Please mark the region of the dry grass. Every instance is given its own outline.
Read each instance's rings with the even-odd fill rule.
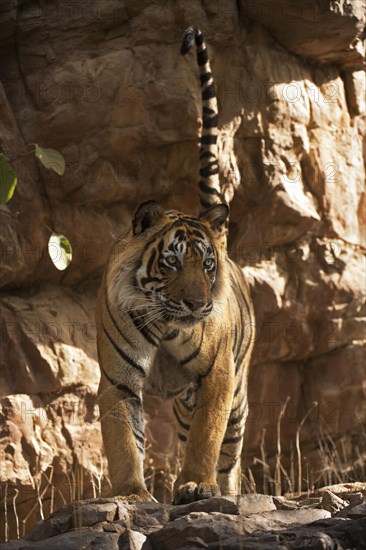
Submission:
[[[284,456],[281,443],[281,426],[289,400],[289,396],[281,408],[276,424],[277,436],[277,450],[274,457],[269,458],[265,446],[266,431],[263,429],[260,447],[260,456],[253,459],[252,466],[246,468],[243,474],[243,493],[260,493],[295,497],[305,492],[309,494],[319,487],[342,483],[348,483],[366,480],[366,444],[363,449],[356,446],[352,449],[341,440],[336,444],[329,431],[321,428],[316,442],[318,462],[321,466],[318,470],[310,469],[303,455],[301,444],[301,431],[311,412],[317,407],[317,403],[313,403],[298,425],[295,439],[290,446],[290,452]],[[24,536],[37,520],[47,517],[62,505],[87,498],[96,498],[106,494],[111,487],[110,481],[103,471],[102,460],[98,469],[88,472],[79,465],[69,469],[66,475],[67,483],[60,487],[55,479],[53,466],[45,472],[38,472],[33,477],[33,489],[26,508],[20,502],[22,498],[22,489],[7,483],[2,486],[2,523],[3,537],[6,541]],[[162,454],[158,457],[151,452],[151,448],[148,444],[146,448],[145,473],[147,488],[159,502],[170,503],[174,482],[181,466],[181,457],[178,451],[173,461],[167,456]],[[252,470],[259,468],[261,473],[259,482]]]
[[[277,496],[284,495],[291,497],[301,496],[305,491],[308,495],[320,487],[337,484],[358,482],[366,480],[366,435],[364,429],[360,427],[364,443],[362,450],[358,445],[353,449],[347,448],[342,438],[337,444],[331,434],[331,430],[320,426],[319,433],[315,443],[316,448],[312,453],[316,462],[320,465],[318,469],[310,468],[308,460],[303,455],[300,436],[302,428],[312,412],[318,407],[318,403],[314,402],[301,420],[297,428],[295,441],[291,443],[289,456],[286,456],[287,470],[284,465],[281,443],[281,424],[290,398],[288,397],[282,406],[277,421],[277,452],[273,460],[268,460],[265,448],[265,429],[262,433],[260,449],[260,458],[255,457],[252,465],[261,467],[261,486],[257,487],[250,466],[243,475],[244,492],[251,493],[261,492]],[[296,460],[294,456],[293,445],[296,450]]]

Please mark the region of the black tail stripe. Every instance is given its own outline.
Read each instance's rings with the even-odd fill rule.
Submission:
[[[201,138],[201,144],[206,145],[215,145],[217,141],[217,136],[215,135],[202,135]]]
[[[208,61],[208,56],[207,49],[203,49],[205,50],[197,51],[197,61],[199,66],[201,66],[205,65]]]
[[[203,118],[203,127],[206,128],[216,128],[218,124],[218,119],[217,115],[215,116],[210,117],[204,115]],[[212,154],[211,152],[212,156],[215,156]]]
[[[213,167],[207,166],[206,166],[200,169],[199,173],[201,177],[207,177],[218,173],[218,167],[217,165]],[[216,191],[218,194],[220,193],[216,190]]]
[[[216,195],[214,196],[220,197],[220,193],[215,189],[208,187],[204,184],[203,180],[200,180],[199,183],[200,190],[207,194],[212,195]]]
[[[124,352],[114,341],[103,324],[103,330],[107,337],[110,342],[119,355],[123,358],[122,359],[132,367],[139,371],[139,372],[143,377],[147,376],[142,366],[137,363]]]
[[[207,100],[215,97],[216,93],[215,92],[215,88],[213,84],[210,84],[208,87],[203,90],[202,91],[202,98],[203,100]]]
[[[207,209],[211,207],[213,205],[201,197],[200,198],[200,203],[203,208]]]
[[[196,46],[201,47],[203,43],[203,36],[201,32],[197,29],[196,28],[195,40]]]
[[[205,149],[201,149],[200,154],[200,158],[201,160],[205,158],[213,158],[216,160],[212,161],[217,163],[217,160],[215,154],[210,151],[208,151]]]
[[[218,115],[215,110],[209,107],[205,106],[203,106],[202,113],[203,111],[203,115],[215,116],[217,117]]]
[[[212,73],[211,72],[207,72],[205,73],[200,75],[201,86],[207,83],[212,77]]]

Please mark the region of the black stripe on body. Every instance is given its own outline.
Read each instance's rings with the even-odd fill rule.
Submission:
[[[232,346],[232,351],[234,355],[236,347],[237,343],[237,340],[238,336],[236,323],[234,323],[234,338]]]
[[[234,392],[234,400],[242,390],[244,388],[242,388],[244,381],[242,378],[239,380],[240,384],[237,384],[236,388]]]
[[[241,304],[238,297],[237,293],[236,292],[234,293],[237,306],[237,313],[239,317],[240,321],[239,325],[240,329],[240,331],[238,335],[236,344],[237,344],[236,348],[237,349],[233,350],[234,354],[234,359],[236,367],[240,350],[242,341],[243,340],[244,332],[243,322],[244,322],[242,313],[241,308]]]
[[[250,346],[253,334],[252,322],[252,318],[248,302],[240,285],[238,285],[239,290],[245,306],[248,319],[249,336],[247,336],[245,346],[243,350],[240,345],[237,359],[236,372],[237,373],[244,359]],[[241,318],[243,319],[243,315],[240,309]],[[244,320],[242,320],[243,325],[244,327]],[[242,337],[240,341],[242,343]]]
[[[230,418],[227,425],[229,427],[233,426],[237,424],[240,424],[243,419],[245,410],[245,407],[238,416],[232,417]]]
[[[191,340],[192,337],[194,333],[194,328],[193,330],[192,328],[190,333],[187,337],[182,343],[182,345],[186,344],[189,340]]]
[[[180,332],[179,329],[174,329],[174,330],[164,337],[165,342],[166,341],[170,341],[174,339],[178,336]]]
[[[191,386],[185,390],[183,394],[183,395],[177,397],[177,398],[182,406],[191,413],[194,409],[196,404],[197,392],[197,386],[193,387]]]
[[[179,415],[178,411],[175,405],[173,407],[173,411],[176,419],[178,423],[184,430],[188,431],[190,427],[190,425],[182,421],[182,420]]]
[[[106,328],[103,323],[103,330],[107,337],[110,342],[116,351],[128,365],[134,368],[139,372],[141,376],[145,377],[147,375],[146,374],[142,366],[137,363],[124,352],[121,347],[116,344],[108,332]]]
[[[234,461],[233,461],[227,466],[218,468],[217,471],[219,473],[228,473],[234,468],[237,463],[238,459],[238,457],[236,457]]]
[[[151,272],[154,261],[156,257],[157,252],[155,248],[153,248],[152,252],[151,250],[151,255],[147,263],[146,270],[147,274],[150,276],[151,276]]]
[[[187,357],[184,360],[180,361],[180,366],[182,367],[194,359],[199,355],[201,348],[203,340],[204,334],[204,329],[202,326],[201,338],[198,347]]]
[[[144,437],[136,433],[134,429],[132,429],[133,434],[136,440],[142,444],[143,447],[145,443],[145,441]]]
[[[185,401],[183,401],[180,397],[179,399],[180,403],[185,407],[185,409],[191,413],[193,412],[195,408],[195,404],[192,405]]]
[[[241,441],[243,437],[243,434],[240,434],[240,435],[232,437],[225,438],[222,443],[222,445],[230,444],[235,443],[237,443]]]
[[[131,398],[137,400],[141,404],[141,400],[139,396],[135,393],[127,386],[126,385],[114,380],[113,378],[108,375],[103,366],[101,362],[102,361],[99,361],[100,367],[105,377],[112,386],[122,392],[129,398]]]
[[[160,343],[158,339],[156,340],[155,341],[154,336],[148,328],[147,326],[143,327],[145,326],[140,327],[140,322],[137,316],[135,319],[135,316],[131,313],[129,313],[129,316],[135,327],[144,338],[147,342],[155,347],[158,347],[159,343]]]
[[[128,339],[126,335],[124,335],[117,323],[111,311],[107,295],[106,294],[105,300],[106,308],[109,316],[112,321],[112,322],[118,333],[130,347],[135,347],[135,344]]]
[[[221,344],[222,339],[220,336],[220,338],[215,355],[214,356],[213,360],[206,371],[203,373],[199,375],[199,385],[201,384],[202,380],[203,379],[207,377],[210,373],[216,362],[217,357]]]
[[[185,442],[187,441],[187,437],[185,435],[178,432],[177,437],[178,435],[178,439],[184,442]]]
[[[102,373],[111,385],[116,389],[123,393],[126,400],[126,404],[128,408],[132,408],[134,410],[142,408],[142,402],[141,398],[126,385],[119,382],[115,380],[110,376],[107,373],[102,364],[101,358],[98,352],[98,359],[101,370]],[[136,446],[140,454],[144,455],[144,447],[145,441],[143,433],[137,434],[135,430],[137,430],[131,426],[131,430],[135,438]],[[116,419],[119,420],[119,415],[117,412]]]

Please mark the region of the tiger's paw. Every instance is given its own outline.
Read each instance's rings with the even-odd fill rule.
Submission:
[[[221,495],[219,487],[216,483],[208,483],[204,482],[198,483],[192,481],[187,483],[179,485],[174,489],[173,505],[185,504],[200,500],[206,499],[217,496]]]

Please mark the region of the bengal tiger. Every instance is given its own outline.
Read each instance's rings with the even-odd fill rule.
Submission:
[[[247,410],[247,383],[249,362],[254,340],[254,314],[247,283],[240,268],[228,258],[225,225],[230,210],[221,197],[218,174],[217,145],[218,120],[216,95],[205,42],[199,29],[191,27],[185,31],[181,53],[186,54],[195,42],[202,89],[203,121],[200,154],[200,178],[199,185],[201,212],[197,217],[173,210],[166,211],[159,203],[151,200],[140,205],[134,216],[131,227],[115,244],[105,271],[98,298],[97,313],[97,340],[101,379],[98,391],[103,439],[109,467],[109,472],[114,494],[137,500],[153,500],[146,487],[144,479],[144,441],[143,392],[174,400],[174,413],[177,421],[178,437],[185,449],[182,467],[173,487],[173,504],[182,504],[219,495],[240,493],[240,461]]]

